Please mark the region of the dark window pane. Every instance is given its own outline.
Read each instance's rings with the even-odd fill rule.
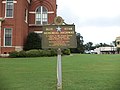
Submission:
[[[13,2],[7,2],[6,5],[6,17],[13,17]]]
[[[36,24],[47,24],[48,20],[48,18],[47,9],[42,6],[40,6],[36,11]]]
[[[10,28],[5,28],[5,46],[11,46],[12,44],[12,29]]]

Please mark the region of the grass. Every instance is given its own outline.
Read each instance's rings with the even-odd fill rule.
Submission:
[[[63,85],[63,90],[120,90],[120,55],[73,55],[71,56],[63,56],[62,59]],[[56,57],[42,57],[40,58],[0,58],[0,90],[56,90]]]

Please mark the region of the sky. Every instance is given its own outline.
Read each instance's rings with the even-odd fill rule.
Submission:
[[[84,43],[91,42],[93,42],[94,46],[96,44],[102,43],[106,43],[109,44],[116,39],[116,37],[120,36],[120,0],[57,0],[57,6],[58,4],[57,11],[57,16],[61,16],[67,24],[71,24],[73,23],[75,24],[75,28],[76,32],[81,34],[83,37]]]

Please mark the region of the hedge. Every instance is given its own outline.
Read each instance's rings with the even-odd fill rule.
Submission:
[[[71,54],[70,49],[66,49],[62,50],[63,55],[70,55]]]
[[[57,56],[57,50],[53,49],[47,50],[42,50],[32,49],[34,50],[25,51],[21,51],[19,52],[15,51],[10,53],[9,56],[10,57],[16,58],[17,57],[46,57]],[[64,49],[66,50],[62,50],[62,54],[65,55],[70,55],[70,50],[68,49]]]

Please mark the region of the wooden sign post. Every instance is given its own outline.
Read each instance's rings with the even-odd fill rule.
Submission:
[[[61,57],[61,49],[68,48],[76,48],[77,44],[76,37],[75,26],[74,24],[70,25],[62,25],[64,20],[60,17],[59,16],[55,18],[54,23],[56,24],[50,25],[45,25],[43,26],[42,41],[42,48],[53,48],[58,49],[57,64],[57,90],[62,90],[62,72]]]

